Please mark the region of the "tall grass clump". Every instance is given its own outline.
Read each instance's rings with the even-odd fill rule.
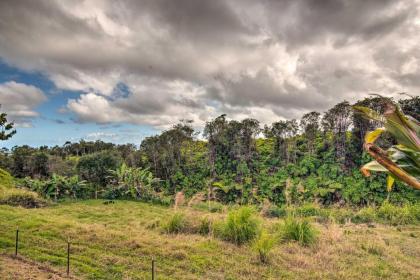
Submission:
[[[284,206],[280,206],[272,205],[265,211],[264,216],[271,218],[279,218],[284,217],[287,215],[287,211],[285,207]]]
[[[320,209],[319,205],[318,205],[311,203],[310,202],[291,210],[293,211],[296,216],[305,217],[309,217],[316,216],[320,214]]]
[[[213,213],[219,213],[223,212],[224,206],[223,204],[213,201],[209,202],[200,202],[196,204],[195,203],[192,207],[198,210],[207,211]]]
[[[261,263],[268,263],[269,261],[269,256],[272,249],[273,249],[276,242],[275,238],[264,231],[262,231],[258,237],[254,242],[252,248],[257,252],[259,259]]]
[[[162,227],[164,232],[170,234],[178,234],[186,231],[188,227],[188,224],[184,214],[180,213],[175,213],[175,214],[171,216],[168,220],[163,223]]]
[[[414,204],[409,206],[410,212],[413,217],[414,218],[416,222],[420,222],[420,203],[416,203]]]
[[[361,209],[351,218],[352,222],[357,223],[370,223],[376,221],[377,218],[376,209],[372,207],[366,207]]]
[[[216,232],[216,233],[220,234],[223,239],[239,245],[249,242],[256,238],[260,231],[260,222],[255,213],[254,209],[250,207],[240,207],[242,208],[230,211],[226,220],[220,227]]]
[[[208,218],[210,217],[204,216],[200,221],[198,228],[198,233],[201,235],[209,235],[211,233],[212,229],[212,221]]]
[[[317,241],[318,233],[314,227],[305,219],[298,219],[294,217],[288,217],[280,228],[280,239],[283,241],[297,241],[300,245],[307,246],[314,244]]]
[[[411,210],[409,205],[399,206],[394,205],[386,201],[378,208],[377,215],[380,220],[386,223],[388,223],[392,225],[401,225],[414,223],[416,219],[415,215],[412,210]]]

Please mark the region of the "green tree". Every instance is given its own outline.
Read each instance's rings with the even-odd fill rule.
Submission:
[[[322,120],[324,131],[328,131],[332,133],[333,137],[333,142],[336,160],[343,165],[345,164],[347,149],[347,133],[349,129],[352,124],[352,109],[350,105],[347,101],[339,103],[325,113]]]
[[[82,156],[79,161],[77,165],[77,170],[79,175],[82,179],[87,181],[91,183],[95,186],[95,198],[99,197],[98,196],[98,192],[102,189],[108,184],[110,180],[111,170],[116,170],[119,165],[121,160],[118,154],[114,152],[106,151],[95,153],[90,155]]]
[[[306,139],[308,144],[308,150],[310,155],[314,154],[315,142],[319,129],[320,117],[320,113],[314,111],[303,115],[303,116],[300,122],[300,125],[305,134]]]
[[[6,113],[0,113],[0,140],[2,141],[10,139],[15,133],[16,135],[16,131],[14,128],[14,123],[12,122],[8,122]],[[1,109],[1,104],[0,107]]]

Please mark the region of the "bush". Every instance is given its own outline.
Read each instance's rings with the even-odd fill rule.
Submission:
[[[26,208],[36,208],[43,207],[47,205],[46,201],[38,197],[36,193],[24,190],[16,189],[7,189],[7,190],[0,193],[0,204],[10,205],[11,206],[20,206]]]
[[[153,204],[156,204],[164,206],[170,206],[172,204],[173,200],[173,198],[169,196],[159,196],[155,195],[151,197],[150,200]]]
[[[261,232],[259,236],[255,241],[253,245],[253,249],[257,252],[259,259],[261,263],[268,263],[269,259],[269,254],[270,252],[273,248],[275,244],[275,238],[274,238],[265,232]]]
[[[258,234],[260,230],[260,222],[256,216],[253,208],[249,207],[242,207],[229,213],[226,221],[218,232],[222,235],[221,237],[226,240],[234,243],[238,245],[241,245],[250,241],[254,239]]]
[[[192,207],[199,210],[208,211],[212,213],[214,213],[219,212],[217,213],[223,212],[224,206],[224,205],[218,202],[217,202],[211,201],[213,202],[200,202],[196,204],[195,203]]]
[[[269,207],[265,214],[268,217],[272,218],[276,218],[285,217],[287,213],[286,208],[283,206],[280,207],[278,206],[273,205]]]
[[[314,244],[316,242],[318,233],[313,227],[307,220],[303,220],[292,217],[288,217],[280,229],[280,237],[282,241],[297,241],[300,245],[307,246]]]
[[[168,219],[163,225],[163,229],[165,233],[172,234],[176,234],[180,233],[185,232],[188,226],[188,224],[184,214],[178,213],[176,213]]]
[[[392,225],[400,225],[414,223],[416,219],[415,214],[412,210],[410,210],[411,207],[407,205],[403,206],[395,206],[388,202],[384,202],[378,210],[378,218],[384,222],[388,223]]]
[[[370,223],[375,221],[376,219],[376,209],[372,207],[367,207],[360,209],[354,216],[351,220],[355,223]]]
[[[336,222],[340,224],[343,224],[349,221],[353,218],[354,214],[353,210],[348,209],[344,208],[338,208],[334,209],[331,209],[330,214],[330,218],[331,218]],[[321,212],[323,212],[322,210]]]
[[[294,211],[296,216],[304,217],[308,217],[315,216],[319,215],[320,211],[320,207],[318,205],[314,204],[305,204],[301,206],[296,208]]]
[[[198,229],[198,233],[202,235],[209,235],[211,232],[212,224],[211,220],[207,217],[203,217],[200,221],[200,223]]]
[[[417,204],[410,205],[409,208],[411,214],[417,223],[418,222],[420,221],[420,203],[415,203]]]

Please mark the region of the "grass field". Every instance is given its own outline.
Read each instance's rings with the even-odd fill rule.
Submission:
[[[273,250],[268,264],[260,264],[256,254],[249,245],[238,246],[215,238],[196,234],[182,234],[174,235],[162,233],[159,222],[172,215],[174,210],[170,208],[137,202],[121,201],[106,205],[100,199],[80,202],[66,202],[45,208],[29,209],[0,205],[0,278],[5,279],[14,273],[38,275],[39,279],[61,279],[59,274],[66,271],[66,239],[70,238],[72,245],[71,272],[78,279],[151,279],[150,267],[152,258],[156,258],[156,267],[157,279],[363,279],[420,279],[420,225],[397,226],[352,224],[339,225],[333,223],[321,224],[314,223],[320,232],[319,241],[312,247],[303,247],[293,242],[277,244]],[[190,221],[194,221],[205,215],[209,215],[214,219],[222,219],[224,214],[214,213],[188,208],[183,208],[177,211],[184,212]],[[8,257],[14,253],[14,243],[16,226],[20,231],[20,255],[25,259],[33,262],[20,265]],[[263,223],[268,228],[277,223],[279,219],[265,219]]]

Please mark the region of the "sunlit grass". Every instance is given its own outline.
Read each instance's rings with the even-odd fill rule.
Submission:
[[[156,258],[158,279],[335,279],[415,279],[420,273],[418,262],[420,255],[420,227],[412,225],[394,227],[383,225],[370,228],[365,225],[327,225],[313,224],[321,234],[315,246],[307,247],[301,246],[297,243],[277,243],[271,250],[268,264],[261,265],[253,243],[238,246],[228,241],[224,241],[209,234],[192,233],[168,234],[162,232],[161,225],[175,214],[173,209],[138,202],[118,201],[114,204],[104,205],[102,200],[92,200],[80,202],[66,202],[40,209],[27,209],[2,205],[0,211],[0,253],[12,254],[14,250],[14,242],[16,226],[20,231],[20,254],[35,261],[44,263],[60,271],[65,271],[66,257],[66,239],[70,238],[72,245],[72,271],[84,279],[150,279],[150,269],[152,256]],[[226,214],[182,208],[179,210],[191,226],[195,226],[199,229],[204,216],[213,222],[226,220]],[[269,231],[277,219],[263,219],[261,225]]]

